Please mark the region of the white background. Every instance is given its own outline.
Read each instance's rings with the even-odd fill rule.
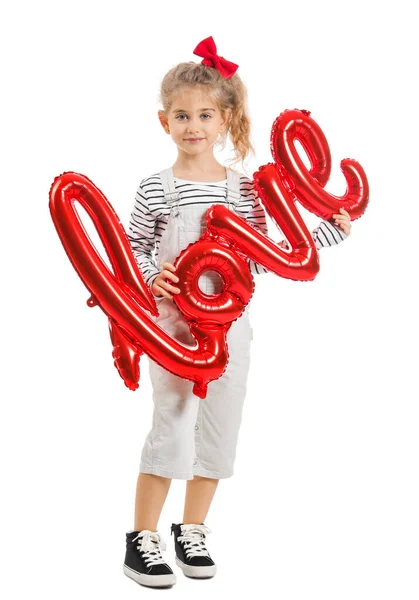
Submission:
[[[9,598],[133,598],[154,593],[122,575],[126,531],[133,528],[134,499],[141,449],[151,423],[152,406],[147,359],[142,357],[140,388],[131,393],[113,367],[106,314],[85,304],[89,294],[68,260],[50,217],[48,192],[55,176],[65,171],[83,172],[103,191],[126,228],[139,180],[174,163],[177,149],[157,119],[159,83],[169,68],[182,61],[201,61],[192,52],[198,42],[212,34],[220,55],[239,64],[239,73],[248,88],[256,157],[249,160],[249,175],[271,160],[269,140],[273,120],[286,108],[307,108],[327,136],[332,155],[332,175],[325,189],[339,195],[346,191],[339,160],[352,156],[364,166],[370,183],[370,207],[353,225],[351,236],[341,245],[321,251],[321,271],[313,283],[296,283],[272,275],[258,276],[250,311],[254,332],[251,369],[234,477],[221,481],[206,522],[212,531],[207,542],[219,569],[216,578],[205,581],[187,580],[175,565],[170,523],[182,521],[185,481],[174,480],[158,528],[168,545],[166,557],[178,575],[178,584],[167,593],[192,598],[265,593],[286,600],[418,599],[419,589],[417,318],[417,96],[414,90],[418,50],[412,2],[258,2],[242,5],[224,2],[78,2],[4,2],[0,13],[1,76],[2,334],[1,500],[2,596]],[[320,219],[302,210],[312,229]],[[270,237],[280,240],[274,223],[269,222]],[[216,157],[222,162],[231,156],[227,149]]]

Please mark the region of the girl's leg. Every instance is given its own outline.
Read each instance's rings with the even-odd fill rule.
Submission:
[[[135,508],[134,531],[140,531],[146,529],[152,531],[157,531],[157,526],[163,506],[167,496],[171,483],[171,479],[151,474],[140,473],[137,480]]]
[[[199,524],[204,523],[207,515],[216,490],[218,485],[219,480],[217,479],[195,476],[193,480],[188,480],[186,486],[185,504],[184,509],[183,524]]]

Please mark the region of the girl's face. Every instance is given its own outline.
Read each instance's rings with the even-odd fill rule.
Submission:
[[[159,111],[159,118],[165,131],[170,134],[179,149],[189,154],[200,154],[210,150],[217,139],[219,133],[225,130],[227,118],[223,119],[220,111],[214,100],[200,88],[193,89],[187,88],[181,93],[175,96],[168,114],[163,111]]]

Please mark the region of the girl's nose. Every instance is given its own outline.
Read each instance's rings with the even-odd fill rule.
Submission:
[[[188,131],[195,132],[199,131],[200,127],[199,121],[190,120],[188,123]]]

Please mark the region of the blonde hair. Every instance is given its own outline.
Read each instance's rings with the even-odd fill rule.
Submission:
[[[256,154],[250,139],[251,120],[248,113],[247,96],[247,89],[237,72],[228,79],[223,78],[218,69],[191,61],[180,63],[168,71],[162,81],[158,100],[161,102],[166,113],[171,109],[173,96],[187,86],[203,86],[205,90],[215,101],[223,118],[229,110],[231,115],[224,131],[220,135],[222,148],[224,150],[229,134],[233,144],[235,157],[227,161],[234,165],[241,161],[243,163],[249,153]]]

